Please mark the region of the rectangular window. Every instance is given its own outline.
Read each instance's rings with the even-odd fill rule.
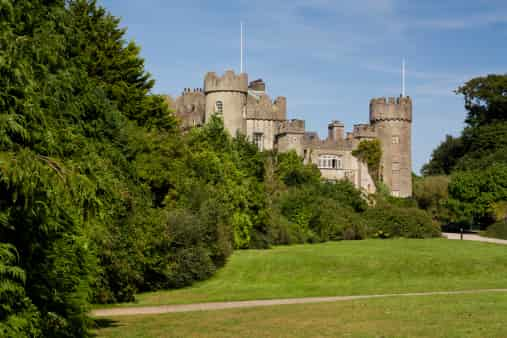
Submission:
[[[253,136],[253,142],[256,146],[257,145],[258,148],[261,152],[263,149],[263,133],[254,133]]]
[[[318,164],[319,168],[324,169],[341,169],[342,167],[342,158],[336,155],[320,155],[319,157]]]
[[[400,143],[400,139],[398,135],[393,135],[392,138],[392,144],[398,144]]]

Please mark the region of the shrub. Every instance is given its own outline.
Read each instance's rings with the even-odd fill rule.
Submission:
[[[40,326],[40,315],[35,307],[26,295],[24,285],[26,281],[26,274],[20,267],[16,266],[17,260],[17,254],[11,245],[0,243],[0,304],[2,304],[0,310],[0,337],[39,337],[41,333],[38,327]]]
[[[479,224],[483,228],[495,222],[495,207],[499,202],[507,200],[507,165],[503,164],[494,164],[484,170],[460,172],[453,173],[449,186],[449,198],[447,205],[453,215],[451,222],[464,225]]]
[[[499,221],[489,226],[483,233],[485,236],[490,237],[496,238],[505,239],[507,240],[507,222],[505,221]]]
[[[415,208],[401,208],[385,206],[381,208],[378,207],[369,209],[363,214],[373,236],[384,238],[398,237],[415,238],[422,238],[437,237],[441,234],[439,228],[432,222],[431,218],[425,211]]]
[[[315,215],[310,222],[310,227],[314,233],[318,235],[321,241],[336,240],[351,239],[349,240],[363,239],[367,237],[367,228],[366,224],[359,214],[349,207],[340,207],[335,201],[328,199],[319,199],[318,208]]]
[[[158,220],[159,224],[152,223],[146,230],[151,232],[149,240],[149,246],[145,248],[144,280],[141,290],[146,291],[167,288],[177,288],[186,286],[209,277],[216,269],[212,259],[212,252],[206,242],[206,231],[198,217],[187,210],[168,211]]]

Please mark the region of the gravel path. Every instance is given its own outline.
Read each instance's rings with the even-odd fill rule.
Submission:
[[[223,302],[176,305],[169,305],[146,307],[115,308],[107,309],[99,309],[91,311],[91,315],[97,317],[123,316],[130,315],[157,314],[181,312],[202,311],[241,308],[260,307],[278,305],[298,304],[319,303],[367,299],[393,297],[422,296],[472,294],[496,292],[507,293],[507,289],[484,289],[481,290],[445,291],[392,294],[366,295],[326,297],[316,297],[285,299],[263,300]]]
[[[507,245],[507,240],[498,239],[479,236],[480,235],[470,234],[464,234],[463,236],[463,240],[486,242],[500,244]],[[442,235],[448,239],[456,240],[460,240],[460,234],[458,233],[442,233]]]

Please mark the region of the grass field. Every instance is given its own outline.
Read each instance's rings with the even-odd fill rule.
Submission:
[[[118,306],[139,306],[204,302],[322,296],[392,293],[427,291],[479,289],[507,287],[507,246],[466,241],[453,241],[442,239],[420,240],[397,239],[395,240],[373,240],[332,242],[321,244],[278,247],[268,250],[256,250],[236,251],[225,266],[211,279],[185,289],[139,294],[136,303],[123,304]]]
[[[326,337],[453,337],[459,338],[470,337],[507,338],[507,294],[487,293],[471,295],[402,297],[304,305],[288,305],[259,308],[168,314],[153,316],[120,317],[101,321],[103,328],[96,331],[98,338],[119,337],[125,338],[144,337]]]

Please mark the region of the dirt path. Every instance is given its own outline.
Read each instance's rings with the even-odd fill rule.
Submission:
[[[262,300],[226,302],[205,303],[178,305],[169,305],[146,307],[114,308],[93,310],[91,315],[97,317],[105,317],[150,314],[157,314],[181,312],[202,311],[238,308],[260,307],[278,305],[298,304],[319,303],[367,299],[393,297],[421,296],[444,295],[474,294],[492,292],[498,292],[507,293],[507,289],[485,289],[481,290],[445,291],[392,294],[366,295],[326,297],[317,297],[284,299]]]
[[[486,242],[500,244],[507,245],[507,240],[498,239],[479,236],[480,235],[470,234],[464,234],[463,236],[463,240]],[[460,234],[458,233],[442,233],[442,235],[448,239],[456,240],[460,240]]]

